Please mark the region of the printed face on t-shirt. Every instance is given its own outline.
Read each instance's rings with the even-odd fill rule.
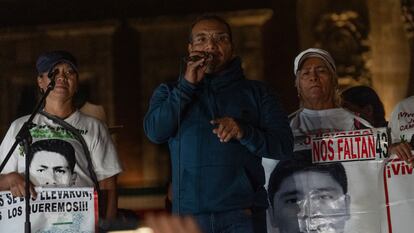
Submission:
[[[71,185],[73,175],[70,169],[69,164],[67,160],[64,156],[60,154],[55,152],[43,151],[39,151],[32,156],[34,156],[30,164],[29,172],[31,182],[36,186],[51,186],[55,185],[60,186],[67,186]]]
[[[339,233],[344,232],[345,223],[349,218],[349,196],[343,193],[343,189],[329,174],[320,172],[310,171],[302,171],[287,177],[281,184],[279,190],[275,193],[273,201],[273,218],[274,225],[278,228],[280,233],[299,233],[303,232],[310,233]]]

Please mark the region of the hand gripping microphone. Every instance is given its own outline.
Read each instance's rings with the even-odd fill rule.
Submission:
[[[202,54],[190,56],[184,58],[184,61],[187,62],[195,62],[200,60],[204,58],[211,59],[213,58],[213,54],[206,52],[203,51],[201,52]]]

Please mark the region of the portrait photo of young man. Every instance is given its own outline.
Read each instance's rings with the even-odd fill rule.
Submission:
[[[268,189],[271,206],[269,209],[272,226],[278,229],[278,233],[340,233],[344,232],[345,224],[350,218],[350,203],[351,199],[348,193],[348,183],[345,169],[341,163],[319,164],[313,164],[309,161],[289,160],[279,162],[273,171],[270,178]]]
[[[74,184],[76,177],[74,170],[76,162],[75,152],[74,149],[70,143],[66,141],[57,139],[48,139],[34,142],[32,145],[32,155],[30,158],[30,165],[29,170],[31,183],[36,186],[70,186]]]

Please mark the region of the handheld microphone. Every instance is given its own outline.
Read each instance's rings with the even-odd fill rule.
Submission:
[[[207,59],[213,58],[213,54],[206,52],[202,51],[204,52],[200,52],[203,53],[199,55],[187,56],[189,57],[184,57],[184,61],[187,62],[195,62],[205,58],[209,58]]]

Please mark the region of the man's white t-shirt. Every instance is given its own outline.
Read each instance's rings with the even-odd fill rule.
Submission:
[[[295,143],[294,151],[297,151],[306,149],[310,149],[310,135],[316,135],[329,132],[354,130],[364,128],[372,128],[371,124],[367,121],[351,112],[343,108],[337,108],[321,110],[314,110],[303,108],[297,111],[290,116],[290,124],[294,137],[294,145]]]
[[[321,110],[313,110],[305,108],[301,108],[289,116],[290,122],[290,126],[292,130],[294,138],[294,151],[311,150],[311,135],[316,135],[322,133],[340,131],[354,130],[364,128],[372,128],[371,124],[362,118],[343,108],[336,108]],[[265,188],[266,187],[271,173],[276,165],[278,160],[262,159],[262,164],[265,170],[266,180]]]
[[[398,103],[394,109],[391,115],[391,119],[389,123],[389,127],[391,128],[391,133],[392,143],[397,143],[403,140],[410,142],[412,137],[414,133],[414,96],[411,96]]]
[[[78,111],[76,111],[64,120],[76,128],[83,137],[90,152],[91,157],[94,170],[96,174],[98,181],[111,177],[121,172],[122,170],[117,154],[116,150],[106,126],[98,120],[92,117],[85,115]],[[76,162],[74,171],[77,175],[73,186],[82,187],[91,187],[94,185],[88,170],[88,163],[82,146],[69,131],[58,125],[43,115],[37,114],[33,120],[34,126],[30,131],[34,142],[41,140],[54,139],[59,139],[69,142],[75,150]],[[14,121],[11,125],[7,133],[0,146],[0,163],[4,160],[9,150],[15,141],[15,137],[23,124],[30,116],[24,116]],[[1,174],[6,174],[12,172],[17,172],[23,174],[25,171],[25,155],[21,146],[17,146]]]

